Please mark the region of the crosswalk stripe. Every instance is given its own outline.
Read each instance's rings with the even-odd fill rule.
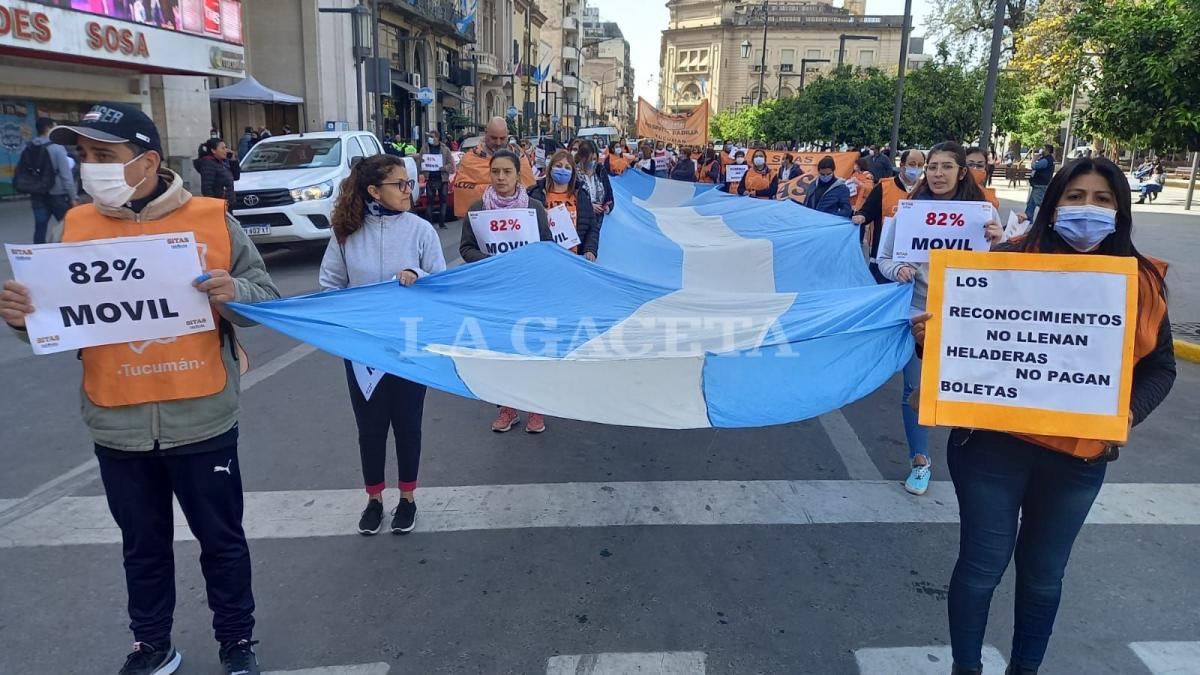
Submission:
[[[871,648],[855,650],[855,657],[861,675],[945,675],[950,672],[953,659],[950,646],[923,646],[921,647]],[[983,673],[1002,673],[1007,667],[1005,660],[997,649],[991,646],[985,645],[982,652]]]
[[[552,657],[547,661],[546,675],[704,675],[706,671],[706,654],[702,652],[653,652],[651,653],[607,653],[576,655],[563,655]]]
[[[421,488],[418,494],[418,533],[478,530],[633,526],[794,525],[872,523],[956,523],[959,515],[951,483],[935,481],[926,497],[912,497],[892,481],[666,481],[660,482],[568,483]],[[351,534],[366,499],[361,489],[254,492],[245,494],[245,530],[251,539],[302,538]],[[104,497],[67,497],[0,528],[0,548],[119,543],[121,535],[112,520]],[[1200,525],[1200,484],[1108,484],[1102,490],[1087,521],[1092,525]],[[176,513],[176,539],[185,540],[191,536],[181,515]]]
[[[378,662],[367,664],[322,667],[297,670],[264,672],[263,675],[387,675],[391,667],[387,663]]]
[[[1151,641],[1130,643],[1130,647],[1147,668],[1154,675],[1194,675],[1200,672],[1200,642],[1160,642]]]
[[[882,480],[882,475],[872,460],[857,433],[840,410],[835,410],[818,417],[819,421],[847,470],[849,477],[856,480]]]

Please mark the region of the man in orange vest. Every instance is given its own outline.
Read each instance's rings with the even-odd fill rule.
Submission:
[[[109,508],[122,533],[129,613],[135,645],[119,673],[129,675],[175,672],[182,658],[171,643],[175,591],[172,499],[177,500],[201,549],[200,560],[221,661],[227,673],[260,673],[252,642],[254,601],[251,588],[251,562],[242,524],[243,503],[242,480],[237,454],[240,371],[247,365],[234,337],[232,324],[252,324],[225,307],[226,301],[257,302],[280,297],[258,252],[221,200],[193,196],[184,190],[182,178],[163,165],[159,134],[152,120],[133,105],[101,102],[89,111],[78,126],[59,126],[50,133],[54,143],[79,146],[82,185],[94,203],[73,208],[65,216],[62,240],[68,242],[191,231],[200,247],[205,272],[193,285],[209,297],[219,329],[175,338],[84,348],[79,355],[83,366],[83,416],[93,438]],[[0,297],[0,317],[26,341],[25,318],[37,302],[23,285],[8,280]]]

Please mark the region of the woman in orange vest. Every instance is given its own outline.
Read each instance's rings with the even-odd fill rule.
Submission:
[[[529,191],[530,198],[543,203],[547,211],[561,205],[566,207],[576,228],[581,244],[571,248],[571,252],[583,255],[590,261],[595,261],[598,243],[599,229],[596,225],[596,215],[588,191],[579,183],[574,158],[568,150],[560,150],[551,157],[548,176]]]
[[[625,156],[626,152],[618,142],[612,142],[609,146],[607,156],[604,161],[604,165],[607,172],[610,176],[619,176],[629,167],[629,159]]]
[[[896,176],[882,180],[874,186],[858,212],[850,220],[859,225],[864,249],[869,241],[869,269],[878,283],[892,283],[880,273],[876,260],[878,252],[883,220],[894,215],[900,200],[909,198],[909,194],[922,177],[925,161],[925,154],[919,149],[906,149],[901,154],[901,167]]]
[[[705,150],[700,163],[700,170],[698,174],[698,182],[703,183],[712,184],[720,182],[722,166],[720,160],[712,148]]]
[[[967,167],[988,200],[996,209],[999,209],[999,201],[996,195],[995,189],[986,186],[987,180],[987,171],[988,163],[987,156],[981,148],[974,146],[967,149],[966,154]]]
[[[875,184],[874,177],[870,170],[870,160],[866,157],[860,157],[855,164],[855,170],[846,185],[854,185],[854,193],[851,198],[851,204],[855,213],[860,211],[868,196],[874,188]]]
[[[772,199],[776,197],[778,186],[778,177],[767,165],[765,152],[759,148],[752,154],[752,165],[743,176],[738,186],[737,195],[747,195],[758,198]]]
[[[1063,575],[1076,538],[1103,483],[1108,462],[1118,458],[1118,444],[1092,440],[961,429],[951,431],[946,457],[960,506],[960,553],[949,585],[948,615],[955,673],[980,673],[983,641],[992,595],[1014,554],[1017,567],[1015,615],[1010,673],[1035,673],[1043,660],[1061,596]],[[1139,274],[1133,373],[1129,412],[1131,427],[1140,424],[1165,399],[1176,377],[1163,264],[1143,256],[1133,244],[1130,196],[1126,177],[1120,168],[1104,158],[1080,158],[1064,166],[1052,179],[1027,237],[1001,246],[1001,250],[1078,255],[1094,254],[1137,258]],[[920,349],[924,341],[926,314],[914,320],[913,331]]]

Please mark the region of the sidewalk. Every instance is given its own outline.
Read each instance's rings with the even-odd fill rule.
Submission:
[[[1186,188],[1166,186],[1153,203],[1137,204],[1137,200],[1141,197],[1140,193],[1131,193],[1132,206],[1135,217],[1141,213],[1155,213],[1191,216],[1197,218],[1196,225],[1200,227],[1200,186],[1198,186],[1193,198],[1193,203],[1190,211],[1184,209],[1186,197]],[[998,196],[1004,199],[1010,199],[1020,201],[1023,206],[1028,194],[1028,186],[1024,185],[1016,188],[1009,188],[1006,181],[1002,179],[998,181],[993,179],[992,187],[996,188]]]

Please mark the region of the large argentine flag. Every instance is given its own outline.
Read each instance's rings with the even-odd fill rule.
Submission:
[[[911,287],[875,284],[864,264],[855,226],[844,219],[812,211],[790,201],[755,200],[707,190],[707,186],[659,179],[630,171],[612,181],[617,204],[603,225],[600,261],[592,264],[552,243],[541,243],[432,276],[407,289],[394,282],[234,308],[248,317],[329,352],[452,393],[558,417],[635,426],[677,428],[762,426],[806,419],[843,406],[877,389],[911,357],[913,346],[908,327]]]

